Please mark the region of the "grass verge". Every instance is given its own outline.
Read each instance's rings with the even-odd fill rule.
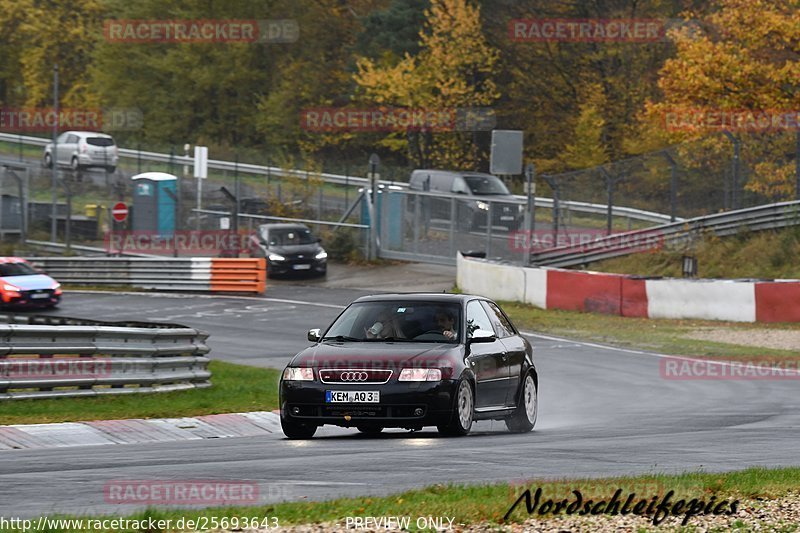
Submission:
[[[706,329],[721,329],[746,331],[781,330],[800,331],[800,324],[755,324],[717,321],[649,319],[556,310],[544,310],[529,305],[512,302],[502,302],[503,308],[519,329],[588,341],[641,349],[673,355],[736,358],[765,356],[779,358],[798,357],[797,351],[748,346],[687,338],[689,334]]]
[[[201,510],[164,510],[153,508],[127,516],[129,520],[172,519],[173,523],[180,518],[196,520],[202,517],[210,518],[276,517],[280,526],[295,524],[329,524],[345,527],[345,517],[411,517],[412,530],[417,517],[454,517],[454,524],[482,524],[486,526],[523,522],[529,518],[524,503],[518,506],[505,522],[502,518],[527,487],[534,493],[537,487],[542,489],[542,500],[572,498],[571,490],[580,490],[583,499],[610,500],[616,490],[621,488],[624,501],[628,494],[637,492],[638,500],[658,496],[660,501],[667,492],[674,491],[671,501],[696,499],[707,501],[714,495],[717,502],[736,499],[777,498],[796,490],[800,483],[800,468],[765,469],[753,468],[729,473],[687,473],[675,475],[658,474],[632,477],[563,480],[533,480],[487,485],[436,485],[384,497],[344,498],[321,502],[295,502],[246,507],[220,507]],[[537,514],[531,516],[541,520],[551,519],[552,513],[541,516]],[[50,531],[72,531],[67,528],[51,528]],[[606,516],[613,521],[614,516]]]
[[[68,398],[33,400],[16,400],[0,402],[0,424],[22,424],[139,418],[177,417],[277,409],[278,403],[279,370],[265,369],[217,361],[210,362],[212,388],[149,394],[139,394],[86,398]]]

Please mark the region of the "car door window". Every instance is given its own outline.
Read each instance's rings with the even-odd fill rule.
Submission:
[[[69,135],[69,136],[66,141],[66,144],[76,144],[78,141],[78,137],[75,135]]]
[[[462,177],[456,177],[453,182],[451,192],[459,194],[469,194],[469,189],[465,181]]]
[[[496,334],[498,338],[505,338],[516,334],[515,330],[507,318],[497,306],[497,305],[491,302],[485,301],[482,302],[486,309]]]
[[[66,133],[62,133],[57,139],[56,142],[62,144],[66,142],[67,137],[71,136],[70,135]]]
[[[470,338],[476,330],[482,330],[490,332],[494,332],[492,324],[488,316],[478,300],[473,300],[467,304],[467,338]]]

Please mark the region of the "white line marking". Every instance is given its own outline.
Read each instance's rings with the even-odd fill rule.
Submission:
[[[347,306],[287,299],[271,298],[266,298],[241,296],[221,295],[187,294],[183,293],[179,294],[159,293],[155,294],[146,292],[126,291],[119,291],[81,290],[71,290],[67,293],[90,294],[101,294],[115,296],[119,295],[130,296],[141,296],[178,299],[183,298],[227,299],[254,301],[269,301],[281,303],[286,303],[338,309],[343,309]]]
[[[649,357],[675,359],[693,362],[702,362],[708,364],[724,366],[731,368],[738,367],[746,367],[753,364],[744,359],[745,364],[734,361],[723,361],[708,359],[703,359],[686,356],[672,355],[621,348],[559,337],[520,331],[520,334],[530,337],[536,337],[549,340],[564,342],[600,349],[628,354],[649,356]],[[775,371],[796,373],[798,370],[775,367],[770,367],[765,369]]]

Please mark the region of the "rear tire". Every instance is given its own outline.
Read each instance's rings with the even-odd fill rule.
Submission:
[[[308,425],[288,420],[281,416],[281,426],[284,433],[289,439],[311,439],[316,432],[317,426],[313,425]]]
[[[458,386],[452,414],[450,419],[447,423],[436,426],[438,430],[442,435],[449,436],[463,436],[468,434],[472,426],[474,415],[474,397],[473,390],[468,380],[462,379]]]
[[[538,388],[531,373],[528,373],[524,379],[521,394],[515,411],[513,415],[505,421],[508,429],[513,433],[524,433],[529,432],[534,428],[538,414]]]
[[[70,168],[74,171],[78,171],[80,168],[79,162],[77,158],[78,157],[73,157],[71,160]]]

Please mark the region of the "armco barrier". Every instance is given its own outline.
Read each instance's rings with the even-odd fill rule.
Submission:
[[[0,315],[0,400],[110,395],[185,390],[209,386],[207,334],[198,330],[177,325],[135,322],[114,323],[50,316]]]
[[[771,281],[727,280],[650,279],[633,276],[551,268],[527,268],[490,262],[484,259],[466,258],[459,253],[457,261],[457,284],[463,291],[502,300],[512,300],[531,304],[541,308],[596,312],[630,317],[721,320],[751,322],[800,322],[800,280]]]
[[[146,289],[185,291],[263,293],[266,286],[266,264],[264,258],[132,258],[108,257],[104,258],[72,257],[37,257],[28,260],[62,283],[80,285],[120,285]]]

